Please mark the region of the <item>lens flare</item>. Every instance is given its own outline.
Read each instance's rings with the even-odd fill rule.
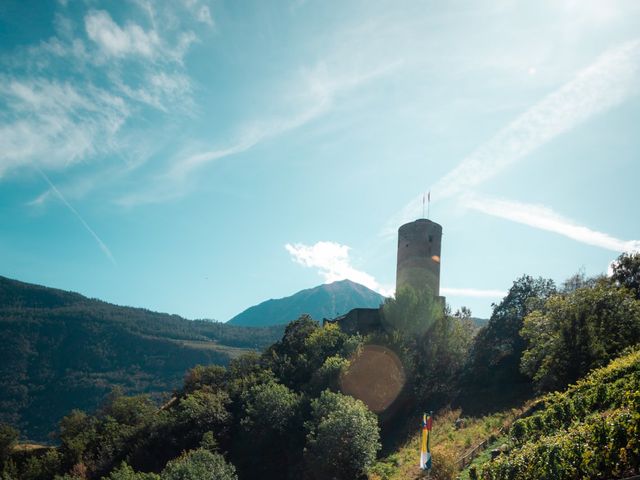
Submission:
[[[378,413],[387,409],[397,397],[405,384],[406,378],[402,364],[396,354],[388,348],[377,345],[366,345],[356,357],[352,359],[349,368],[340,378],[340,386],[343,393],[354,397],[364,402],[371,411]]]

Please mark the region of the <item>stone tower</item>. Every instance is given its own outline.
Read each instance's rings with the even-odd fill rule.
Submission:
[[[422,290],[426,285],[436,297],[440,297],[440,272],[441,250],[442,226],[427,219],[419,219],[403,225],[398,229],[398,241],[396,291],[403,286],[408,285],[417,290]]]

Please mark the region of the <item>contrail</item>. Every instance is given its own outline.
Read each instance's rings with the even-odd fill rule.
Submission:
[[[64,196],[41,169],[36,166],[34,167],[62,202],[76,217],[95,240],[102,251],[112,263],[115,266],[116,262],[110,250],[107,246],[87,223],[77,211],[67,200]]]
[[[528,204],[483,196],[473,196],[469,195],[462,200],[463,206],[483,213],[559,234],[585,244],[595,246],[616,252],[631,252],[640,250],[640,240],[621,240],[606,233],[590,229],[570,219],[564,217],[544,205]]]
[[[475,187],[486,181],[556,137],[572,129],[594,116],[622,102],[640,90],[640,39],[636,39],[606,51],[590,65],[576,74],[574,78],[547,96],[511,122],[462,160],[460,164],[443,177],[431,189],[432,195],[437,201],[469,192]],[[389,220],[381,233],[385,236],[392,236],[397,226],[415,218],[420,209],[422,194],[416,196]]]

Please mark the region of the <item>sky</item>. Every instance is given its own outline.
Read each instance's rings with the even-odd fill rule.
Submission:
[[[49,1],[3,0],[0,4],[0,275],[80,293],[114,303],[224,322],[251,305],[345,277],[388,295],[394,292],[398,226],[423,216],[423,194],[430,191],[429,218],[443,226],[441,291],[453,309],[467,305],[475,316],[487,318],[515,279],[525,274],[550,278],[559,283],[575,273],[602,274],[621,252],[640,250],[640,217],[637,212],[640,171],[640,2],[617,0],[466,1],[296,0]]]

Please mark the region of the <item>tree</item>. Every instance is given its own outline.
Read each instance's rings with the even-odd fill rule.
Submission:
[[[198,390],[184,397],[177,406],[175,414],[177,430],[173,433],[181,440],[182,449],[189,449],[197,446],[206,432],[213,431],[216,435],[218,440],[226,441],[226,435],[232,417],[226,407],[230,402],[228,394],[223,391],[212,392],[207,390]]]
[[[169,462],[161,474],[161,480],[238,480],[234,466],[226,462],[222,456],[203,449],[198,449],[189,452],[177,459]]]
[[[391,297],[386,299],[382,309],[383,321],[383,326],[387,332],[391,332],[396,331],[407,337],[413,337],[424,334],[435,321],[443,316],[443,308],[444,306],[427,286],[423,289],[417,290],[407,284],[396,291],[395,298]]]
[[[300,396],[282,384],[272,382],[252,387],[243,397],[243,416],[240,422],[240,433],[236,450],[237,458],[236,462],[241,471],[250,472],[254,475],[270,478],[283,478],[286,472],[299,460],[302,452],[302,422],[300,408]]]
[[[520,360],[526,345],[525,341],[520,335],[524,319],[527,315],[540,306],[552,295],[557,291],[552,280],[540,278],[535,279],[526,274],[515,281],[507,294],[499,304],[495,305],[491,316],[487,325],[480,330],[474,341],[470,354],[469,363],[466,369],[465,383],[476,388],[495,390],[504,393],[509,391],[505,386],[522,385],[528,383],[528,379],[519,372]]]
[[[131,426],[136,426],[142,424],[151,416],[156,414],[157,408],[150,399],[148,395],[125,396],[121,393],[117,393],[111,395],[107,402],[102,408],[100,414],[105,417],[107,416],[111,417],[120,424]]]
[[[6,459],[8,459],[19,436],[19,432],[14,428],[6,424],[0,424],[0,467]]]
[[[602,366],[619,354],[626,348],[640,342],[640,301],[636,300],[632,291],[611,285],[606,282],[601,282],[593,286],[580,288],[568,294],[552,296],[541,309],[533,312],[525,319],[522,334],[529,344],[523,355],[521,365],[522,371],[534,380],[539,390],[559,389],[583,376],[591,369]]]
[[[459,377],[465,364],[471,343],[473,338],[474,328],[470,318],[470,312],[466,310],[453,315],[443,315],[436,318],[425,334],[421,336],[414,349],[412,364],[413,371],[411,377],[415,392],[424,409],[429,404],[445,404],[452,400],[457,391]]]
[[[311,419],[307,424],[308,431],[305,452],[306,473],[309,478],[322,479],[351,480],[365,477],[366,471],[373,463],[380,448],[379,429],[376,416],[360,401],[338,393],[327,391],[322,392],[319,398],[312,401]]]
[[[351,362],[340,355],[334,355],[326,358],[323,363],[313,374],[306,390],[308,393],[317,395],[322,391],[326,389],[333,391],[339,391],[339,382],[341,375],[347,372],[347,371]]]
[[[283,338],[274,344],[264,353],[263,358],[264,365],[271,369],[279,380],[287,386],[298,390],[304,383],[308,382],[313,370],[310,365],[307,348],[307,339],[322,327],[308,315],[304,315],[287,325]]]
[[[92,440],[95,436],[95,419],[89,416],[84,412],[80,410],[72,410],[70,414],[66,416],[60,421],[59,432],[59,438],[61,442],[61,449],[66,461],[70,464],[76,464],[82,462],[83,455]]]
[[[154,473],[149,473],[135,472],[132,467],[125,462],[123,462],[119,467],[114,470],[106,477],[102,480],[160,480],[160,476]]]
[[[185,394],[191,393],[197,390],[206,389],[213,391],[224,389],[227,381],[227,373],[224,367],[217,365],[209,365],[205,366],[201,365],[197,365],[197,366],[188,371],[184,381],[184,386],[182,390]]]
[[[634,292],[636,299],[640,299],[640,252],[633,253],[622,253],[612,265],[612,269],[613,273],[611,279],[618,285],[627,288]]]
[[[264,358],[256,352],[249,352],[231,361],[228,368],[228,380],[226,386],[228,392],[234,403],[239,404],[238,400],[244,392],[248,391],[252,386],[269,382],[274,380],[274,375],[270,368],[264,365]]]

